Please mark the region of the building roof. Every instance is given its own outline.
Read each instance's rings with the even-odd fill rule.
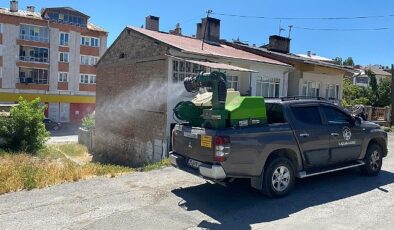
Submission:
[[[226,42],[226,44],[236,47],[244,48],[244,49],[252,51],[255,50],[258,54],[266,56],[270,58],[276,59],[282,61],[280,62],[288,63],[295,62],[315,65],[325,67],[338,69],[344,71],[353,73],[354,71],[353,67],[346,66],[342,65],[337,65],[337,64],[325,61],[317,60],[300,56],[290,53],[282,53],[274,51],[271,51],[266,48],[261,47],[257,48],[258,47],[252,47],[248,45],[239,44]]]
[[[21,10],[16,11],[18,12],[12,12],[7,8],[0,8],[0,14],[20,17],[28,18],[38,20],[47,21],[40,13],[36,12],[32,12]],[[102,28],[89,22],[87,24],[87,28],[90,30],[98,31],[103,32],[107,32]],[[67,7],[65,8],[69,8],[71,7]]]
[[[365,70],[370,70],[376,75],[391,76],[391,73],[388,72],[382,69],[378,69],[365,67]]]
[[[251,69],[242,68],[237,66],[236,66],[223,63],[211,62],[198,60],[186,59],[178,57],[173,56],[169,56],[178,60],[184,61],[204,66],[210,68],[224,70],[229,70],[233,71],[246,72],[257,73],[259,72]]]
[[[49,10],[66,10],[85,17],[89,18],[91,17],[71,7],[53,7],[51,8],[45,8],[42,12],[41,16],[44,17],[46,12]]]
[[[296,54],[297,56],[309,59],[318,61],[333,62],[333,60],[328,58],[324,57],[314,54],[309,54],[311,55],[305,54]]]
[[[205,48],[201,49],[202,45],[202,41],[198,39],[190,37],[184,36],[174,35],[162,32],[153,31],[141,28],[133,27],[126,27],[151,38],[169,45],[182,51],[182,52],[201,55],[221,57],[239,59],[244,60],[253,61],[275,65],[285,66],[290,67],[290,65],[279,61],[264,57],[229,46],[225,44],[214,44],[204,43],[204,47]]]

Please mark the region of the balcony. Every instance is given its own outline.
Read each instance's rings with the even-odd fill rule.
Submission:
[[[48,43],[49,41],[49,37],[36,36],[32,35],[24,34],[20,34],[19,39],[29,41],[33,41],[37,42]]]
[[[37,57],[23,56],[19,56],[19,60],[21,61],[28,62],[46,63],[49,63],[49,58],[43,57]]]

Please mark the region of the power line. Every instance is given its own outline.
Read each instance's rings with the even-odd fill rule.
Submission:
[[[317,28],[303,27],[293,26],[293,28],[298,29],[306,30],[317,31],[337,31],[341,32],[354,31],[372,31],[389,30],[394,28],[394,27],[389,27],[371,28],[335,28]]]
[[[214,12],[211,14],[216,15],[233,17],[248,18],[264,19],[271,20],[347,20],[364,19],[383,18],[390,17],[394,17],[394,14],[386,15],[375,15],[363,16],[343,17],[271,17],[263,16],[243,15],[232,14],[222,13],[218,13]]]

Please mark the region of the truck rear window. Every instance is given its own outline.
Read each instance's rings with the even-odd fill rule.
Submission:
[[[267,115],[267,121],[269,124],[276,123],[286,123],[286,120],[284,116],[282,104],[272,103],[266,103]]]

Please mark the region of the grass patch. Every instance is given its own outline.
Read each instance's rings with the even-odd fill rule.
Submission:
[[[140,171],[141,171],[145,172],[154,170],[161,169],[165,167],[167,167],[171,165],[170,161],[167,157],[166,159],[164,159],[156,163],[149,164],[140,169]]]
[[[62,154],[55,151],[51,148],[49,148],[42,151],[39,157],[35,157],[31,155],[23,153],[13,154],[3,152],[0,156],[0,194],[26,189],[42,188],[47,186],[86,179],[96,176],[107,176],[114,177],[120,174],[136,171],[134,169],[126,167],[93,163],[89,163],[81,165],[67,159]],[[59,159],[55,157],[59,155]]]
[[[169,159],[164,159],[159,162],[147,165],[141,168],[136,169],[127,167],[106,164],[94,163],[87,159],[87,150],[85,146],[77,144],[64,144],[60,145],[47,145],[44,149],[40,150],[36,156],[24,153],[10,153],[0,149],[0,194],[22,190],[30,190],[36,188],[42,188],[67,182],[71,182],[91,178],[97,176],[105,176],[114,177],[120,174],[137,171],[141,171],[145,172],[163,168],[171,165]]]

